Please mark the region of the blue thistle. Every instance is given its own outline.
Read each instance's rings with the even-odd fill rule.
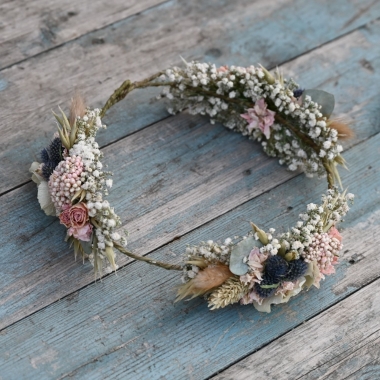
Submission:
[[[287,273],[283,280],[286,281],[294,281],[306,274],[308,268],[308,264],[302,259],[296,259],[298,260],[293,260],[288,263],[288,268],[289,268]]]
[[[42,169],[42,174],[44,178],[48,181],[56,166],[54,162],[48,161],[48,162],[43,164]]]
[[[41,159],[44,165],[42,167],[42,174],[46,180],[49,180],[50,175],[52,174],[54,170],[63,159],[62,154],[64,150],[61,140],[57,137],[50,143],[49,147],[42,150],[40,154]]]
[[[49,160],[49,154],[46,148],[44,148],[40,153],[40,157],[42,162],[45,163],[47,163]]]
[[[278,283],[274,282],[272,277],[267,274],[264,274],[263,277],[262,281],[259,283],[255,283],[254,288],[256,292],[261,298],[265,298],[269,297],[275,293],[277,288],[278,287],[270,288],[266,288],[261,286],[273,285]]]
[[[288,262],[282,257],[278,255],[272,255],[274,256],[269,256],[265,263],[265,273],[271,277],[272,279],[273,277],[273,283],[277,283],[283,280],[283,279],[288,272]]]
[[[56,167],[61,160],[62,162],[62,154],[64,149],[61,142],[60,138],[56,137],[51,143],[48,149],[49,154],[49,158],[52,162],[56,163]]]
[[[301,97],[304,91],[304,89],[300,88],[296,88],[298,89],[293,90],[293,94],[296,99],[297,97],[297,99]]]

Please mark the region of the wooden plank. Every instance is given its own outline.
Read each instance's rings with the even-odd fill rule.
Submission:
[[[105,149],[106,161],[114,172],[115,186],[109,197],[131,235],[131,247],[141,254],[145,254],[188,232],[289,179],[293,174],[281,169],[274,160],[266,159],[259,146],[248,141],[240,135],[232,133],[219,126],[211,126],[202,119],[180,115],[139,132]],[[0,284],[3,295],[1,302],[0,326],[4,327],[90,283],[93,279],[90,267],[73,262],[71,251],[63,241],[64,231],[56,220],[44,216],[36,200],[36,190],[33,183],[0,197],[0,233],[3,245],[0,256],[6,264],[1,268]],[[356,142],[366,139],[380,129],[377,117],[377,72],[371,72],[363,68],[357,57],[361,57],[375,67],[380,65],[379,46],[371,44],[379,33],[380,26],[376,23],[370,27],[352,34],[285,65],[284,72],[298,72],[301,83],[310,82],[312,86],[326,81],[324,88],[336,94],[338,111],[346,111],[352,117],[358,134]],[[23,252],[23,261],[9,260],[16,252]],[[21,231],[19,240],[14,239],[13,232],[16,228]],[[334,52],[340,52],[340,60],[334,56],[328,60]],[[339,86],[334,88],[336,77],[341,77]],[[315,65],[314,77],[307,69]],[[347,46],[351,46],[351,53],[344,54]],[[127,261],[120,259],[121,264]]]
[[[30,379],[68,378],[81,379],[140,379],[151,378],[156,379],[207,378],[294,328],[379,277],[380,261],[378,256],[380,209],[378,198],[380,174],[380,160],[374,160],[373,152],[379,152],[380,134],[351,149],[345,156],[353,164],[350,173],[344,172],[343,181],[357,196],[355,206],[346,219],[343,232],[345,249],[336,275],[328,277],[320,290],[313,289],[291,300],[288,304],[275,307],[272,314],[260,314],[250,306],[234,306],[210,313],[203,299],[173,304],[174,288],[179,280],[179,274],[135,262],[118,271],[118,276],[110,275],[101,282],[87,287],[18,322],[2,331],[0,352],[1,372],[4,377],[21,379],[27,375]],[[171,254],[183,252],[186,243],[194,243],[212,237],[216,239],[243,233],[241,223],[253,219],[265,228],[272,226],[284,231],[297,220],[297,214],[303,211],[307,202],[318,201],[317,197],[325,187],[323,182],[308,180],[299,176],[250,201],[154,253],[153,258],[166,260]],[[61,286],[68,286],[69,279]]]
[[[64,2],[57,0],[39,0],[35,1],[15,0],[10,0],[0,3],[0,69],[24,60],[72,40],[90,32],[101,29],[118,21],[136,14],[164,2],[163,0],[128,0],[124,1],[118,0],[112,0],[105,2],[100,0],[79,2],[70,0]],[[102,39],[93,39],[93,44],[102,44]]]
[[[218,64],[232,64],[247,65],[258,62],[271,67],[282,63],[354,29],[363,24],[380,16],[380,3],[376,2],[370,9],[361,9],[372,4],[371,0],[346,0],[310,2],[299,0],[269,1],[265,0],[253,1],[226,2],[221,7],[219,1],[196,1],[187,2],[171,1],[99,31],[84,36],[61,47],[0,72],[0,100],[3,112],[0,121],[0,157],[2,164],[0,168],[0,194],[29,180],[28,166],[30,161],[51,138],[53,124],[50,111],[58,105],[64,105],[72,95],[75,88],[79,89],[94,106],[100,106],[125,77],[139,79],[174,64],[181,64],[180,54],[188,59],[210,60]],[[153,92],[145,92],[131,96],[128,107],[121,105],[105,121],[113,126],[99,140],[103,146],[167,116],[162,103],[149,103]],[[93,39],[104,38],[104,44],[92,44]],[[297,26],[293,26],[295,13],[298,19]],[[368,32],[366,39],[372,40]],[[341,52],[343,56],[349,52]]]
[[[253,374],[258,379],[274,379],[278,380],[297,379],[332,379],[336,380],[345,379],[377,379],[380,372],[380,321],[378,317],[380,312],[380,280],[377,280],[324,312],[231,367],[213,378],[215,380],[236,380],[251,379]]]

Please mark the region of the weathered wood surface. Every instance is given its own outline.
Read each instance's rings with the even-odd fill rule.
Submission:
[[[331,379],[335,380],[352,379],[378,379],[380,372],[380,279],[362,288],[356,293],[280,338],[213,378],[215,380],[239,380],[252,379],[252,373],[256,379],[274,379],[278,380],[299,379]]]
[[[95,1],[86,8],[95,17],[74,31],[69,23],[56,30],[57,38],[50,46],[36,44],[39,51],[32,49],[36,36],[26,32],[30,26],[43,22],[45,15],[36,11],[44,6],[53,10],[48,17],[59,19],[63,15],[56,3],[38,0],[28,9],[35,17],[13,29],[8,16],[0,13],[0,22],[7,34],[0,37],[0,51],[4,54],[2,38],[20,42],[13,54],[14,64],[21,50],[30,43],[33,57],[0,71],[1,130],[0,153],[0,194],[0,215],[1,259],[0,282],[0,379],[49,379],[53,378],[104,379],[206,379],[247,357],[238,369],[234,366],[218,376],[230,376],[240,370],[243,377],[252,378],[251,364],[256,363],[268,379],[280,372],[266,356],[280,344],[292,348],[297,336],[310,348],[302,356],[294,357],[286,353],[296,368],[285,369],[301,378],[368,378],[376,378],[379,372],[378,358],[372,349],[378,342],[377,291],[380,265],[377,249],[380,218],[379,102],[380,24],[380,3],[368,1],[307,2],[284,0],[280,2],[169,1],[156,6],[160,1],[128,2],[123,13],[113,14],[110,4],[103,18]],[[64,231],[56,220],[43,216],[36,200],[36,189],[27,172],[31,159],[50,140],[53,129],[49,110],[70,97],[74,85],[78,86],[94,106],[100,105],[116,86],[128,76],[138,79],[174,63],[180,63],[179,54],[190,58],[210,60],[218,64],[249,64],[260,62],[268,66],[280,65],[286,75],[293,75],[303,86],[322,88],[335,94],[337,101],[336,112],[351,116],[357,135],[345,156],[351,169],[343,174],[344,185],[357,195],[356,203],[344,225],[345,251],[337,275],[326,280],[321,291],[311,291],[280,307],[270,315],[261,314],[248,307],[237,306],[209,313],[203,299],[173,305],[175,286],[179,281],[179,273],[171,273],[139,263],[132,263],[94,285],[90,266],[75,263],[68,247],[63,241]],[[288,229],[309,201],[316,201],[325,187],[324,181],[309,180],[288,172],[263,155],[259,146],[219,126],[210,126],[204,118],[181,115],[157,122],[167,117],[162,102],[149,102],[155,91],[138,92],[111,111],[106,121],[111,127],[100,138],[110,168],[115,174],[115,187],[109,197],[131,234],[131,247],[143,254],[149,253],[161,260],[177,262],[186,244],[210,238],[218,239],[246,233],[250,219],[267,228]],[[340,321],[347,336],[335,333],[331,348],[322,337],[309,344],[304,327],[318,325],[319,318],[332,323],[326,326],[327,335],[339,320],[339,304],[351,309],[351,319]],[[359,351],[347,347],[355,338],[350,329],[364,331]],[[148,7],[154,7],[132,17],[123,18]],[[370,315],[358,306],[366,304],[371,311]],[[354,360],[358,354],[365,358],[361,363]],[[306,360],[307,352],[317,355]],[[303,327],[302,322],[317,316]]]
[[[306,7],[303,0],[259,1],[244,0],[236,2],[214,0],[210,1],[170,1],[98,31],[92,32],[50,51],[0,71],[0,100],[2,107],[0,153],[0,194],[29,180],[28,168],[32,157],[50,140],[52,129],[51,109],[67,104],[75,88],[79,89],[94,106],[101,106],[112,91],[127,77],[141,79],[172,64],[181,64],[180,55],[190,59],[210,60],[218,64],[233,64],[246,65],[258,62],[270,67],[276,66],[370,22],[380,16],[380,3],[367,0],[346,0],[309,2]],[[127,117],[119,124],[100,136],[102,146],[167,116],[162,106],[152,104],[147,112],[146,105],[152,96],[144,94],[132,97]],[[114,124],[111,116],[106,122]],[[102,44],[92,42],[103,39]]]
[[[87,2],[81,1],[41,0],[37,1],[19,0],[1,1],[0,8],[0,69],[11,65],[51,49],[90,32],[101,29],[108,25],[131,16],[164,2],[164,0],[111,0],[107,1],[95,0]],[[93,39],[94,44],[102,44],[102,39]]]
[[[336,275],[328,277],[320,290],[313,289],[295,298],[287,304],[274,308],[271,314],[258,313],[252,306],[234,306],[211,313],[202,299],[173,304],[175,287],[179,280],[178,273],[150,267],[143,263],[133,263],[118,271],[118,275],[107,276],[102,282],[86,287],[9,327],[2,331],[1,357],[4,361],[1,371],[9,377],[20,378],[26,373],[29,378],[126,379],[204,379],[225,368],[289,331],[378,278],[380,269],[378,250],[378,227],[380,223],[380,206],[378,199],[380,172],[380,160],[373,160],[372,152],[379,152],[380,134],[354,147],[346,155],[347,160],[354,163],[350,172],[343,175],[344,184],[358,195],[353,211],[346,218],[343,234],[345,245],[344,253]],[[173,253],[181,252],[185,244],[194,243],[214,236],[225,237],[240,233],[248,221],[260,217],[260,224],[265,227],[280,226],[285,229],[295,221],[308,202],[316,201],[325,186],[321,181],[306,180],[299,175],[269,192],[250,201],[155,252],[152,257],[163,260]]]
[[[260,146],[220,126],[212,126],[203,118],[178,115],[143,130],[105,148],[105,161],[114,172],[114,187],[111,192],[110,199],[131,234],[131,247],[141,254],[146,254],[228,211],[291,178],[294,174],[280,168],[275,160],[269,160],[262,152]],[[64,230],[54,218],[44,216],[36,201],[36,186],[32,183],[6,194],[0,198],[0,212],[3,217],[0,226],[3,245],[0,255],[5,263],[0,280],[3,296],[1,302],[0,326],[4,327],[92,282],[94,278],[90,268],[74,262],[71,251],[63,241]],[[285,72],[298,73],[299,83],[309,83],[311,87],[323,84],[323,88],[336,94],[337,102],[337,111],[349,115],[354,123],[357,136],[353,143],[363,141],[380,130],[378,118],[377,83],[378,73],[363,67],[362,60],[372,67],[380,65],[380,49],[373,46],[380,31],[380,22],[370,26],[355,32],[288,63],[282,67]],[[23,260],[9,260],[15,251],[23,254]],[[20,232],[16,242],[13,232],[16,227]],[[309,69],[312,64],[316,68],[312,77]],[[126,263],[126,259],[120,258],[120,264]],[[347,44],[352,50],[346,51]]]

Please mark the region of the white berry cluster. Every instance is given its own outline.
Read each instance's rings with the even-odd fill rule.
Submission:
[[[170,101],[169,112],[174,114],[187,108],[191,114],[209,115],[212,123],[217,121],[234,130],[261,142],[266,153],[271,156],[279,157],[281,164],[285,164],[289,170],[303,170],[310,178],[314,175],[325,176],[325,171],[322,160],[333,161],[340,161],[339,157],[343,147],[337,143],[338,135],[335,130],[328,128],[326,121],[321,112],[321,107],[307,95],[303,100],[295,98],[294,91],[299,87],[292,79],[286,80],[278,72],[275,77],[261,67],[250,66],[246,68],[234,66],[218,68],[212,64],[192,62],[187,64],[184,69],[176,67],[169,69],[162,75],[161,80],[170,85],[164,89],[163,93]],[[272,132],[268,140],[259,129],[249,129],[246,121],[241,116],[260,99],[264,99],[269,109],[276,113],[276,122],[272,127]],[[314,142],[314,147],[295,132],[295,129]]]
[[[49,189],[52,201],[58,214],[64,209],[71,206],[71,201],[74,196],[81,188],[82,183],[83,163],[80,156],[73,155],[64,158],[64,160],[60,162],[53,172],[49,179]]]
[[[336,258],[339,256],[339,252],[343,247],[339,240],[331,236],[327,233],[315,233],[312,237],[311,243],[306,251],[302,255],[306,262],[316,261],[321,272],[324,273],[328,271],[335,262]]]

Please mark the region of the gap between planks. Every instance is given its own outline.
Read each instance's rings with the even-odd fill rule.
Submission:
[[[329,379],[338,380],[346,379],[355,375],[355,379],[370,375],[375,379],[380,373],[380,323],[378,316],[380,312],[380,280],[376,279],[331,307],[247,357],[217,375],[209,378],[215,380],[240,380],[251,379],[253,374],[258,379],[294,380],[311,379],[325,380]]]
[[[57,48],[67,43],[90,33],[99,32],[104,28],[114,26],[118,22],[147,11],[168,1],[158,0],[110,0],[106,2],[102,1],[79,1],[67,0],[63,3],[59,0],[39,0],[27,3],[27,7],[23,0],[15,0],[0,4],[0,23],[1,27],[0,44],[0,71]],[[104,43],[104,39],[100,37],[92,39],[92,44],[99,45]]]

